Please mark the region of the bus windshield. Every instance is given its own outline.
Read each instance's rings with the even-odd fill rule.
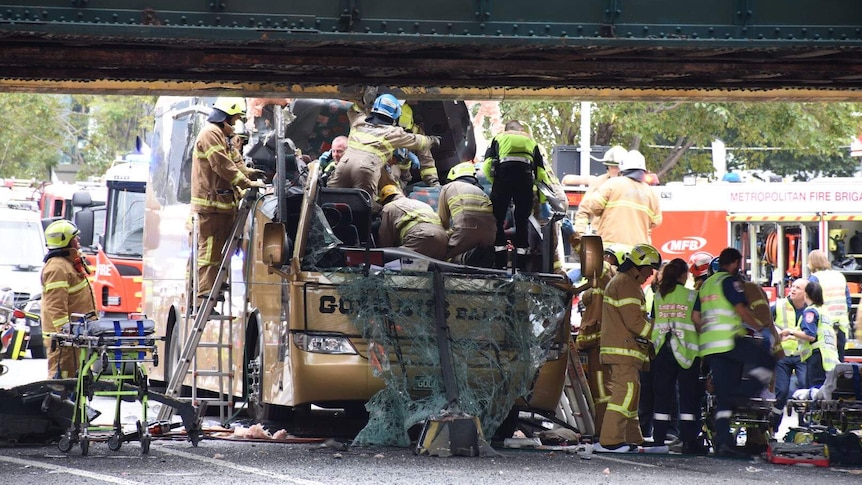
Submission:
[[[142,186],[140,191],[128,189],[111,189],[109,196],[109,205],[107,209],[106,222],[104,238],[104,250],[106,254],[113,256],[141,258],[143,253],[144,207],[145,194]]]

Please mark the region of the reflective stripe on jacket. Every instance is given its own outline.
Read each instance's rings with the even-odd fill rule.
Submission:
[[[58,331],[64,325],[71,322],[71,313],[79,313],[84,314],[96,311],[95,302],[93,292],[86,275],[76,270],[73,262],[79,256],[79,252],[73,249],[69,249],[69,255],[52,257],[48,259],[43,268],[41,275],[43,289],[42,293],[41,322],[42,328],[45,333]]]
[[[833,325],[824,314],[823,307],[819,306],[811,306],[807,309],[816,311],[818,320],[817,329],[817,339],[811,345],[811,351],[819,350],[821,354],[821,358],[823,369],[827,372],[833,370],[839,362],[839,358],[837,348],[837,337]]]
[[[194,160],[192,166],[191,189],[191,203],[193,212],[206,213],[232,213],[236,211],[237,204],[235,191],[237,187],[243,189],[248,188],[251,182],[238,167],[234,156],[235,151],[229,146],[227,137],[220,125],[213,123],[208,123],[199,133],[195,143]]]
[[[598,278],[595,286],[583,292],[580,298],[584,305],[585,309],[581,319],[581,323],[576,340],[576,345],[578,349],[588,349],[599,345],[601,337],[601,329],[602,311],[605,288],[615,274],[615,270],[608,262],[603,262],[603,270],[602,275]]]
[[[847,284],[846,279],[842,273],[834,270],[822,270],[814,273],[823,290],[824,305],[823,306],[832,324],[840,328],[845,334],[849,336],[849,315],[847,305],[846,292]]]
[[[530,167],[534,178],[538,176],[538,168],[544,169],[544,161],[537,144],[527,133],[518,131],[504,131],[494,137],[486,153],[482,169],[487,179],[493,184],[496,167],[501,163],[523,163]]]
[[[385,247],[408,246],[404,244],[414,230],[422,235],[422,241],[414,241],[410,248],[422,254],[441,259],[445,256],[448,239],[447,234],[440,223],[440,219],[430,206],[424,202],[399,196],[385,204],[381,213],[381,224],[379,228],[379,247]]]
[[[721,271],[706,279],[699,292],[702,315],[702,327],[700,337],[700,353],[701,357],[731,351],[735,346],[735,336],[745,333],[742,322],[734,307],[725,296],[723,290],[723,281],[731,276],[726,272]]]
[[[694,360],[699,355],[699,343],[697,330],[692,320],[692,315],[697,294],[694,290],[689,289],[679,283],[670,294],[663,296],[656,292],[655,299],[655,309],[654,324],[652,332],[652,341],[657,354],[667,340],[680,367],[686,369],[690,368]]]
[[[801,323],[797,317],[795,308],[789,298],[784,298],[777,301],[775,309],[775,324],[779,331],[785,329],[790,329],[796,331],[801,331]],[[781,344],[786,356],[791,356],[798,355],[801,361],[805,361],[810,357],[812,350],[810,342],[793,338],[789,338],[782,341]]]
[[[649,185],[624,176],[617,176],[609,179],[588,198],[583,200],[576,216],[575,227],[583,230],[592,219],[599,218],[594,228],[606,246],[612,243],[632,245],[650,242],[650,230],[662,223],[662,215],[657,196]]]
[[[646,318],[645,300],[641,286],[637,279],[638,269],[632,268],[614,276],[608,284],[603,298],[601,344],[600,356],[603,364],[641,364],[648,359],[648,339],[651,333],[651,322]],[[637,338],[642,339],[644,343],[638,343]]]

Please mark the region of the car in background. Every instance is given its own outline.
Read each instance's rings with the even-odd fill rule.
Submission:
[[[45,244],[42,224],[38,213],[27,210],[0,208],[0,271],[0,293],[4,294],[15,309],[23,310],[30,300],[41,292],[41,274],[47,249]],[[45,351],[40,324],[38,320],[23,318],[24,323],[30,330],[30,344],[31,356],[44,358]]]

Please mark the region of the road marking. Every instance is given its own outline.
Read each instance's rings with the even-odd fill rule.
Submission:
[[[0,456],[0,461],[26,466],[42,468],[56,472],[69,474],[120,485],[142,485],[142,482],[137,482],[107,475],[90,472],[74,468],[43,463],[11,457],[4,456]]]
[[[659,466],[650,464],[643,463],[635,461],[621,459],[619,458],[615,458],[594,453],[592,456],[599,459],[614,462],[639,466],[655,468],[660,468]]]
[[[221,467],[228,468],[246,473],[257,475],[299,485],[324,485],[324,483],[316,481],[297,478],[277,473],[264,471],[259,469],[233,463],[225,460],[206,457],[182,451],[172,448],[159,446],[158,451],[188,459],[194,460]]]

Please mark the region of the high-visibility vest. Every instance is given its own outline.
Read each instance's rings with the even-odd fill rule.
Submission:
[[[822,306],[812,306],[808,309],[814,309],[817,313],[818,317],[817,334],[817,340],[811,344],[812,351],[816,350],[820,350],[823,369],[827,372],[833,370],[839,362],[837,347],[837,337],[832,324],[824,314]]]
[[[839,327],[846,335],[849,335],[850,326],[846,296],[846,279],[840,272],[833,270],[822,270],[814,273],[823,290],[824,305],[823,306],[832,324]]]
[[[674,356],[681,368],[687,369],[692,366],[694,359],[698,357],[699,351],[699,342],[697,330],[692,320],[692,314],[697,294],[696,292],[678,284],[670,294],[663,296],[659,293],[655,293],[655,313],[652,340],[657,353],[668,340]]]
[[[800,321],[797,317],[795,308],[789,299],[785,298],[777,300],[776,307],[775,324],[779,331],[783,329],[788,329],[801,331]],[[812,352],[811,343],[804,340],[800,340],[792,338],[781,341],[781,344],[786,356],[793,356],[798,355],[802,362],[806,361],[810,356]]]
[[[735,348],[735,337],[745,333],[741,318],[737,314],[735,308],[725,296],[723,290],[723,281],[731,276],[726,272],[720,271],[707,279],[703,284],[699,292],[702,314],[702,329],[699,337],[700,355],[705,356],[727,352]]]

